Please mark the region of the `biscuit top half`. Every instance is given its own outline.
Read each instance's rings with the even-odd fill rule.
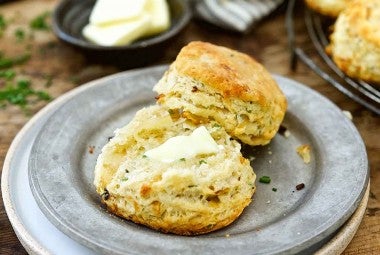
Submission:
[[[213,45],[209,43],[196,41],[190,43],[182,49],[173,64],[179,74],[188,76],[208,86],[212,87],[226,98],[237,98],[244,101],[253,101],[261,105],[265,105],[269,101],[281,101],[282,108],[286,109],[286,101],[285,97],[270,74],[263,66],[247,55],[225,47]]]
[[[349,25],[349,32],[354,35],[358,35],[362,38],[372,43],[378,47],[380,47],[380,1],[376,0],[355,0],[350,3],[342,14],[347,17]]]

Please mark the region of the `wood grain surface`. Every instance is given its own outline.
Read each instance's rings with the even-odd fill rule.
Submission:
[[[271,72],[283,75],[296,80],[316,90],[331,100],[343,110],[350,111],[353,116],[353,121],[363,138],[367,149],[370,166],[371,188],[369,201],[366,213],[357,233],[351,243],[344,252],[345,255],[370,254],[380,254],[380,118],[349,99],[328,84],[304,65],[299,63],[295,72],[289,69],[289,56],[285,26],[285,6],[282,6],[273,14],[258,24],[250,33],[243,35],[228,32],[196,20],[192,21],[166,51],[163,58],[150,64],[154,65],[173,61],[181,47],[193,40],[202,40],[233,48],[249,54],[265,65]],[[28,0],[26,1],[10,1],[0,5],[0,14],[10,21],[0,40],[0,51],[7,56],[14,56],[22,54],[29,49],[32,58],[26,63],[13,68],[17,73],[16,79],[23,78],[31,80],[33,88],[49,92],[54,98],[88,81],[121,71],[119,67],[92,63],[79,51],[77,51],[57,40],[52,31],[30,31],[29,26],[30,20],[46,11],[52,11],[58,2],[57,0]],[[0,166],[2,166],[8,149],[15,135],[30,118],[34,114],[44,106],[47,102],[39,102],[29,106],[29,112],[22,111],[17,106],[8,106],[4,109],[0,109]],[[15,235],[5,212],[4,205],[0,202],[0,254],[27,254]],[[296,23],[297,40],[303,44],[314,60],[318,58],[303,27],[302,13],[302,6],[297,7]],[[19,28],[25,30],[25,39],[21,41],[17,40],[14,32]],[[0,89],[5,86],[4,80],[0,78]],[[51,86],[45,85],[51,80]]]

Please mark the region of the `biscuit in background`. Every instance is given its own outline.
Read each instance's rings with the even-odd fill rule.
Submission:
[[[240,144],[229,136],[221,126],[214,121],[210,121],[204,125],[218,145],[223,148],[215,154],[207,155],[198,155],[194,157],[181,159],[170,163],[166,163],[144,156],[145,152],[160,145],[171,137],[182,135],[188,135],[199,126],[180,116],[174,117],[163,108],[156,105],[139,111],[130,123],[117,131],[115,136],[103,149],[96,166],[94,183],[109,211],[125,218],[161,231],[184,235],[190,235],[206,233],[226,226],[235,220],[249,204],[255,189],[255,175],[248,160],[242,157]]]
[[[347,5],[351,0],[305,0],[306,3],[308,7],[321,14],[335,18],[339,15],[339,13],[345,9]]]
[[[380,1],[376,0],[353,0],[339,16],[334,26],[334,30],[331,36],[331,42],[326,51],[331,55],[333,60],[340,69],[349,76],[369,82],[380,83]]]
[[[271,75],[263,66],[247,55],[234,50],[204,42],[191,42],[181,50],[177,57],[163,77],[153,89],[159,94],[158,103],[162,106],[178,112],[195,123],[205,123],[209,120],[216,120],[232,137],[236,138],[249,145],[265,145],[274,137],[284,117],[287,105],[286,98]]]

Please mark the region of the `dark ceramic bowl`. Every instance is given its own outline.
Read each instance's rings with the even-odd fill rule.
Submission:
[[[84,38],[82,34],[82,30],[85,25],[89,23],[89,17],[96,1],[94,0],[63,0],[57,7],[53,14],[53,30],[59,39],[81,50],[93,61],[109,64],[113,64],[127,68],[137,67],[147,65],[164,54],[165,48],[169,45],[171,40],[184,28],[189,21],[191,16],[191,10],[188,1],[180,0],[167,0],[169,6],[171,18],[171,27],[166,31],[154,36],[141,39],[129,45],[123,46],[100,46],[93,43]]]

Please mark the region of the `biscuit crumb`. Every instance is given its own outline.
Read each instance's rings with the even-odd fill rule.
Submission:
[[[350,111],[343,110],[342,112],[348,119],[353,120],[353,117]]]
[[[94,152],[95,146],[89,146],[88,148],[88,152],[91,154],[95,153]]]
[[[291,134],[290,132],[285,126],[281,125],[278,131],[278,133],[286,138],[288,138]]]
[[[305,186],[305,184],[303,183],[299,183],[301,184],[296,185],[296,189],[297,191],[302,190]]]
[[[164,97],[164,94],[160,94],[154,97],[157,101]]]
[[[298,146],[296,150],[299,155],[306,164],[310,163],[310,158],[311,160],[310,153],[310,146],[306,144]]]

